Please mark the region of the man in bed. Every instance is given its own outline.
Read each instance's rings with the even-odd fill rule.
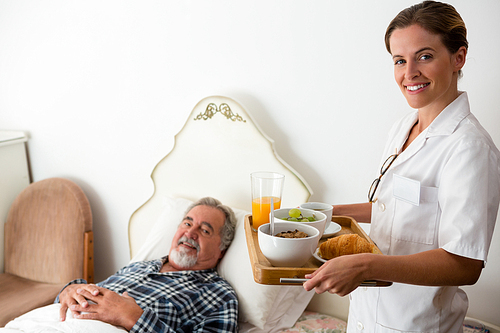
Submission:
[[[69,308],[75,318],[99,320],[113,325],[122,327],[131,332],[206,332],[237,332],[238,304],[236,295],[231,286],[217,274],[215,268],[234,236],[236,220],[233,210],[212,198],[203,198],[191,206],[179,226],[174,236],[168,257],[156,260],[133,263],[97,285],[88,284],[83,280],[72,281],[61,292],[55,302],[61,302],[60,317],[63,322],[66,317],[66,313]]]

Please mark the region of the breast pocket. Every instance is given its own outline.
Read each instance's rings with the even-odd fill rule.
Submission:
[[[392,232],[392,237],[398,240],[411,242],[430,245],[434,243],[437,224],[439,206],[438,203],[438,187],[428,187],[420,186],[420,201],[418,206],[409,203],[395,198],[394,216]]]

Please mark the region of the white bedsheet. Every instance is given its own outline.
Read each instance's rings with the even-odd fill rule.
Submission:
[[[18,333],[22,332],[29,333],[109,333],[120,333],[127,332],[126,330],[106,323],[94,320],[89,320],[75,319],[68,309],[66,321],[59,321],[59,314],[60,304],[53,304],[33,310],[9,322],[4,328],[0,328],[0,333]]]

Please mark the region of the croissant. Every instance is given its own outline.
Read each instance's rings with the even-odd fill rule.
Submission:
[[[356,234],[345,234],[340,236],[329,239],[320,245],[319,254],[322,258],[327,260],[343,255],[359,253],[374,253],[375,246],[363,238]]]

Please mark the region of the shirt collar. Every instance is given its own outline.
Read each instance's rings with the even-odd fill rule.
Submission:
[[[422,148],[428,138],[435,136],[445,136],[453,133],[463,119],[470,115],[470,111],[467,93],[465,92],[459,92],[459,96],[442,111],[434,120],[415,140],[405,151],[404,157],[402,156],[395,161],[392,167],[394,168]],[[418,119],[418,111],[415,111],[406,118],[401,128],[408,130],[404,131],[401,131],[395,140],[395,144],[394,147],[400,147],[395,150],[400,152],[401,148],[408,137],[410,130]]]
[[[441,112],[428,127],[426,137],[438,136],[445,135],[449,135],[453,133],[456,129],[461,121],[465,118],[470,114],[470,109],[469,104],[468,97],[466,92],[458,92],[461,94]]]

